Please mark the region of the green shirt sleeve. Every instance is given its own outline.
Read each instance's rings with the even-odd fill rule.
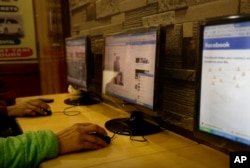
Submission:
[[[37,167],[41,161],[53,158],[57,156],[59,152],[59,147],[57,138],[55,134],[51,131],[47,130],[42,130],[44,131],[31,132],[27,132],[21,135],[13,137],[1,138],[0,139],[0,167],[3,168],[17,168],[15,167],[30,168]]]

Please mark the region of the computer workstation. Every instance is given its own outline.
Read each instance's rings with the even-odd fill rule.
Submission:
[[[113,137],[110,144],[105,148],[99,150],[89,151],[84,151],[60,156],[56,158],[42,162],[39,167],[54,168],[83,167],[92,167],[96,168],[111,167],[130,167],[134,168],[141,167],[156,166],[160,168],[171,167],[202,167],[229,168],[229,156],[218,151],[179,135],[170,131],[165,130],[158,133],[145,136],[147,140],[142,142],[131,140],[129,136],[117,134]],[[62,94],[57,94],[29,97],[17,98],[17,102],[27,100],[31,98],[53,98],[54,102],[50,104],[52,115],[44,117],[30,118],[18,118],[17,120],[23,131],[23,132],[47,129],[51,130],[56,133],[76,123],[83,122],[95,123],[105,128],[105,123],[110,120],[118,117],[123,118],[127,118],[131,115],[123,110],[102,102],[93,105],[83,106],[74,106],[65,104],[64,100],[72,96],[68,93],[64,93]],[[78,111],[78,113],[74,115],[65,115],[62,111],[70,107],[71,108],[64,112]],[[112,137],[114,133],[107,130],[109,136]],[[137,137],[135,137],[137,139],[141,139],[141,136]]]
[[[104,60],[103,81],[102,90],[104,98],[109,99],[110,97],[117,101],[118,106],[126,111],[126,106],[131,106],[135,109],[127,112],[131,113],[129,118],[118,118],[112,119],[106,122],[105,127],[110,131],[118,134],[134,136],[141,136],[148,135],[160,132],[162,129],[158,123],[152,121],[151,117],[151,122],[146,120],[146,115],[153,116],[156,114],[155,110],[157,109],[158,93],[157,86],[159,82],[159,57],[163,52],[160,46],[164,44],[164,32],[161,27],[153,27],[155,28],[133,29],[117,33],[105,35],[104,38]],[[150,111],[147,114],[146,111]]]
[[[195,128],[194,132],[198,142],[201,142],[227,153],[235,151],[249,151],[249,116],[247,111],[248,107],[247,99],[249,94],[247,77],[249,65],[247,59],[249,48],[247,41],[249,38],[248,30],[249,26],[249,17],[228,17],[201,22],[200,43],[201,41],[200,54],[200,66],[197,74],[197,106],[195,118]],[[225,154],[169,131],[164,130],[159,132],[147,135],[147,143],[134,144],[130,140],[127,135],[131,134],[131,130],[125,130],[115,137],[108,148],[98,151],[92,151],[87,153],[75,154],[60,157],[54,160],[44,162],[41,167],[48,167],[78,166],[83,165],[95,167],[112,166],[122,166],[123,164],[132,165],[132,167],[153,165],[156,162],[158,167],[172,166],[177,167],[175,162],[182,162],[191,167],[229,167],[229,156]],[[107,104],[102,102],[88,106],[77,106],[73,107],[81,111],[80,115],[74,117],[69,119],[67,116],[49,116],[58,118],[59,125],[55,126],[51,123],[53,118],[47,119],[48,125],[46,128],[50,127],[56,131],[61,127],[74,122],[84,121],[95,122],[107,128],[110,136],[114,133],[120,133],[119,130],[113,130],[108,128],[107,123],[122,119],[128,120],[132,115],[120,109],[126,109],[122,106],[134,106],[136,111],[139,106],[140,116],[145,108],[154,109],[150,103],[144,103],[139,99],[133,98],[132,101],[121,94],[129,95],[125,89],[116,91],[116,88],[129,88],[125,83],[129,73],[135,75],[129,82],[133,87],[133,92],[135,96],[142,96],[136,92],[140,78],[142,84],[144,80],[153,81],[153,72],[148,63],[152,61],[147,57],[148,52],[142,57],[137,53],[133,61],[130,65],[134,65],[134,69],[129,67],[127,62],[126,57],[120,57],[125,53],[125,47],[136,53],[144,45],[138,45],[141,43],[124,43],[119,46],[112,46],[112,40],[109,44],[107,38],[104,43],[110,45],[109,49],[105,49],[103,79],[103,92],[104,96],[111,97],[120,100],[120,108],[116,108]],[[64,95],[53,95],[58,100],[52,105],[53,111],[68,105],[62,103],[70,95],[66,94]],[[20,123],[25,126],[25,130],[29,129],[28,121]],[[127,39],[124,34],[120,34],[113,39],[120,37]],[[105,63],[106,57],[113,60]],[[129,72],[122,70],[122,66],[126,67]],[[106,87],[111,80],[112,82],[111,87]],[[115,48],[115,52],[110,52]],[[154,82],[150,84],[158,85]],[[126,44],[127,47],[122,46]]]
[[[200,56],[198,73],[197,78],[197,96],[194,134],[201,142],[209,144],[218,149],[228,153],[238,151],[250,151],[250,112],[250,105],[249,101],[250,91],[250,82],[249,78],[250,72],[250,56],[250,15],[236,15],[234,16],[230,16],[208,19],[201,22],[200,29]]]
[[[66,64],[67,70],[67,81],[71,88],[68,89],[74,89],[77,93],[73,96],[63,101],[67,104],[72,105],[90,105],[99,103],[98,97],[96,96],[95,91],[92,86],[92,82],[94,75],[93,56],[91,50],[91,45],[90,38],[87,36],[78,35],[80,36],[75,36],[69,37],[65,39]]]
[[[143,111],[149,111],[150,115],[156,114],[157,103],[157,85],[159,81],[158,73],[159,55],[163,53],[161,45],[164,45],[164,40],[165,40],[162,27],[155,27],[153,28],[133,29],[128,31],[124,31],[114,34],[109,34],[104,36],[104,43],[103,64],[104,68],[102,74],[102,95],[104,99],[114,100],[120,107],[129,106],[136,108],[136,110],[132,111],[129,118],[115,119],[108,121],[105,125],[106,128],[115,133],[134,136],[138,134],[142,136],[159,132],[163,129],[155,122],[151,123],[143,118],[147,114]],[[93,87],[94,67],[93,54],[91,51],[91,37],[80,35],[71,37],[65,39],[66,49],[67,77],[67,81],[74,89],[79,91],[79,94],[74,97],[65,100],[64,103],[71,105],[91,105],[99,103],[101,102],[92,97],[94,92]]]
[[[201,21],[200,28],[200,46],[199,50],[200,56],[199,68],[197,70],[197,82],[196,90],[197,96],[195,117],[194,134],[198,142],[203,142],[227,153],[233,151],[249,150],[249,133],[248,126],[249,116],[247,112],[247,98],[248,88],[246,87],[248,70],[247,57],[249,50],[249,16],[245,16],[241,15],[208,19]],[[160,132],[162,129],[159,125],[148,122],[144,116],[148,114],[154,116],[154,111],[157,110],[157,87],[159,80],[158,73],[159,53],[163,52],[160,45],[164,45],[164,40],[160,38],[164,32],[158,28],[135,29],[107,35],[104,36],[104,44],[102,84],[102,93],[104,99],[114,100],[118,107],[128,112],[129,116],[124,118],[115,117],[109,120],[105,123],[105,127],[111,132],[125,135],[147,135]],[[244,107],[241,111],[241,116],[236,113],[239,106]],[[81,44],[87,44],[86,37],[82,37],[85,42]],[[236,93],[237,97],[234,97],[228,93]],[[131,106],[134,110],[125,110]],[[85,61],[87,68],[89,63],[89,61]],[[88,79],[88,84],[92,82]],[[87,56],[92,54],[84,54]],[[82,52],[88,49],[85,48]]]
[[[205,143],[225,153],[246,151],[250,151],[250,127],[249,123],[250,119],[248,98],[250,93],[248,75],[249,71],[250,35],[250,15],[236,15],[223,17],[207,19],[200,22],[200,27],[199,68],[197,69],[196,92],[196,106],[194,120],[194,135],[198,142]],[[159,59],[160,55],[164,55],[161,45],[165,46],[165,33],[162,29],[162,27],[154,28],[137,29],[104,36],[105,45],[104,60],[103,83],[103,92],[105,96],[111,96],[121,100],[122,109],[126,109],[126,105],[135,107],[135,111],[129,111],[131,114],[129,118],[117,118],[109,120],[104,124],[109,131],[125,135],[148,135],[160,132],[165,129],[154,123],[148,121],[143,117],[148,108],[151,116],[155,116],[153,112],[157,110],[159,95],[158,85],[160,81],[159,76]]]

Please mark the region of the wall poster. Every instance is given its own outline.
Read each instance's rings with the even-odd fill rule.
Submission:
[[[33,4],[33,0],[0,0],[0,60],[20,60],[33,59],[37,58],[36,43],[35,27],[34,18]]]

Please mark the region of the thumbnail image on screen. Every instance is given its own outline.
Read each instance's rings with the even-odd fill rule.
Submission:
[[[231,21],[231,23],[225,23],[221,22],[216,24],[206,25],[203,28],[202,37],[202,53],[200,91],[199,114],[199,130],[203,132],[227,139],[235,142],[250,146],[250,105],[249,101],[250,97],[250,18],[249,21]]]
[[[154,101],[154,93],[155,71],[156,52],[157,40],[157,30],[153,30],[149,31],[127,34],[122,34],[105,37],[105,57],[104,61],[103,84],[103,93],[114,96],[126,101],[144,106],[148,108],[153,109]]]

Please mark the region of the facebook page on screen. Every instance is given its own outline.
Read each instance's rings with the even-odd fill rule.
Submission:
[[[224,137],[228,139],[250,145],[250,22],[239,22],[237,23],[205,26],[203,34],[202,65],[201,97],[200,112],[200,129],[204,131]]]
[[[104,60],[105,67],[103,75],[103,90],[107,93],[120,98],[129,102],[139,104],[152,109],[153,108],[154,88],[155,66],[157,38],[157,30],[152,30],[154,31],[140,32],[131,34],[127,34],[107,37],[105,41],[106,45],[105,50],[105,62]]]

